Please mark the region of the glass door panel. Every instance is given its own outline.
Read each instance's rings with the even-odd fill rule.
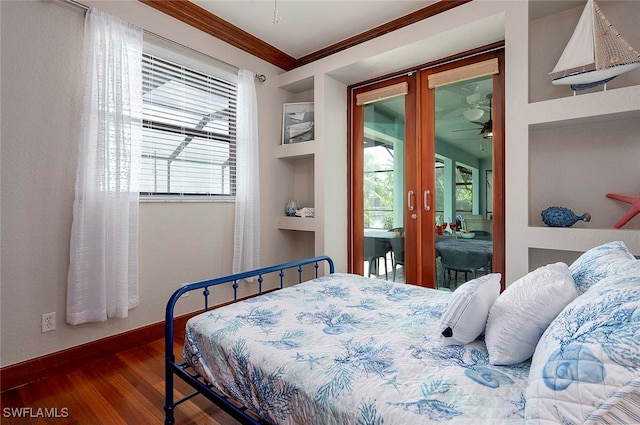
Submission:
[[[492,235],[492,187],[490,183],[493,168],[492,117],[492,104],[493,80],[491,75],[475,79],[443,85],[435,89],[435,165],[434,169],[435,185],[435,264],[437,288],[454,290],[461,284],[482,274],[491,272],[491,262],[493,250]]]
[[[400,95],[364,105],[363,132],[364,136],[363,151],[363,189],[364,275],[382,279],[404,282],[404,216],[405,134],[405,95]]]

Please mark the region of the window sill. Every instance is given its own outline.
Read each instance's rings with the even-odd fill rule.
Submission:
[[[140,203],[235,203],[235,198],[231,197],[142,197],[138,198]]]

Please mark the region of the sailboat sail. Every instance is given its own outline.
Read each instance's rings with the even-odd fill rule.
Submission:
[[[574,32],[558,62],[551,73],[556,75],[562,72],[562,75],[552,80],[554,85],[571,85],[573,90],[580,90],[604,84],[619,75],[640,67],[640,54],[628,43],[608,20],[594,0],[588,0]]]
[[[594,49],[593,18],[593,8],[587,4],[571,37],[552,73],[557,73],[572,69],[590,65],[595,62]]]

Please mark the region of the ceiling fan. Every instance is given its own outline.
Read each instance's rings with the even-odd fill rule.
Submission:
[[[486,99],[488,99],[489,103],[488,109],[489,111],[489,117],[488,121],[484,122],[479,121],[470,119],[469,122],[476,125],[480,127],[479,135],[482,135],[484,139],[489,139],[493,138],[492,125],[492,93],[486,95]],[[476,128],[458,129],[451,130],[451,132],[470,131],[479,129],[477,127]],[[468,119],[472,114],[465,114],[463,111],[463,115]],[[478,103],[474,109],[481,110],[481,107]],[[480,118],[483,114],[478,114]]]

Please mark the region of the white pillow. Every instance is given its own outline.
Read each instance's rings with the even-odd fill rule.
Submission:
[[[463,345],[474,341],[484,330],[489,310],[499,295],[501,273],[492,273],[464,283],[453,292],[440,319],[440,331],[443,337],[443,345]]]
[[[563,263],[556,263],[541,267],[512,283],[499,297],[490,309],[485,331],[485,341],[489,355],[489,362],[493,365],[510,365],[522,362],[530,358],[533,354],[541,335],[567,304],[574,300],[579,294],[567,265]]]

